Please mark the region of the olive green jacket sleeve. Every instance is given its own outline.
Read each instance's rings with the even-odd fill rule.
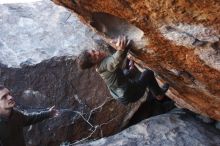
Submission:
[[[127,54],[127,50],[123,51],[118,50],[118,52],[117,50],[114,54],[107,57],[101,62],[97,69],[97,71],[101,73],[101,72],[106,71],[113,72],[118,68],[119,68],[125,58]]]

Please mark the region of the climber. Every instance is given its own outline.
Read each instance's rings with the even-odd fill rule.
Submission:
[[[165,83],[162,88],[160,88],[155,78],[153,71],[146,69],[141,73],[140,77],[136,80],[132,80],[128,77],[129,73],[134,69],[132,62],[127,71],[122,70],[122,65],[126,57],[130,47],[129,42],[125,37],[119,37],[116,42],[116,51],[113,55],[109,55],[105,52],[100,50],[86,50],[81,53],[78,57],[78,63],[80,68],[83,69],[92,68],[90,67],[96,66],[96,70],[106,83],[111,95],[117,100],[123,104],[127,104],[131,102],[135,102],[143,96],[147,87],[158,100],[163,100],[165,97],[165,92],[169,89],[169,84]]]
[[[54,108],[54,106],[43,112],[31,114],[25,114],[21,112],[16,109],[14,109],[16,103],[10,92],[7,88],[2,85],[0,85],[0,146],[25,146],[25,144],[23,132],[23,127],[31,125],[49,118],[55,117],[59,115],[59,111]]]

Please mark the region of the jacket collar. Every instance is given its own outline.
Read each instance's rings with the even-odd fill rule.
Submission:
[[[0,114],[0,122],[3,121],[5,122],[9,120],[13,114],[14,110],[13,108],[9,116],[7,117],[4,116]]]

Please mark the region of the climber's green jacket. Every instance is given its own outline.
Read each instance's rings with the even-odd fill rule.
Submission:
[[[128,50],[118,50],[112,55],[110,55],[105,58],[101,61],[101,63],[96,66],[96,71],[98,72],[105,82],[113,98],[120,101],[125,100],[124,98],[124,94],[125,90],[128,80],[123,74],[122,70],[122,66],[123,62],[126,57]]]

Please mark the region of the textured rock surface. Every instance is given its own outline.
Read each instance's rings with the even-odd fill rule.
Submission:
[[[203,123],[192,114],[188,112],[181,110],[177,110],[171,112],[167,114],[156,116],[143,121],[138,124],[127,129],[115,135],[92,142],[85,143],[77,145],[78,146],[136,146],[159,146],[157,145],[164,146],[173,146],[192,145],[209,146],[220,145],[220,132],[214,128],[214,126]]]
[[[48,0],[44,0],[39,2],[24,4],[10,4],[0,5],[0,62],[10,67],[19,67],[23,64],[35,64],[41,62],[42,60],[51,58],[55,56],[67,56],[76,55],[82,50],[90,46],[95,46],[93,39],[98,39],[98,37],[92,30],[85,26],[80,23],[77,17],[65,8],[56,5],[52,2]]]
[[[0,82],[1,82],[11,89],[16,100],[19,108],[24,109],[28,112],[39,110],[54,105],[61,110],[61,116],[27,128],[26,135],[27,145],[43,145],[54,146],[66,141],[72,142],[90,138],[98,138],[118,132],[120,130],[123,120],[131,109],[131,107],[125,107],[117,103],[110,97],[106,87],[99,76],[95,72],[94,70],[86,71],[80,71],[77,66],[75,60],[72,58],[61,57],[63,58],[54,58],[52,59],[33,66],[28,66],[18,69],[7,68],[2,65],[0,69]]]
[[[132,50],[132,55],[139,64],[149,67],[159,74],[162,80],[169,82],[171,86],[169,96],[173,99],[180,105],[193,111],[207,115],[212,118],[220,120],[220,53],[220,10],[220,0],[197,0],[193,1],[189,0],[147,0],[149,1],[140,0],[136,1],[132,0],[89,0],[91,1],[83,0],[72,1],[70,0],[52,0],[56,3],[71,9],[79,15],[82,21],[86,23],[102,34],[104,39],[114,38],[120,35],[125,35],[134,40],[136,50]]]
[[[65,141],[73,142],[89,138],[98,138],[112,134],[120,130],[120,128],[127,115],[133,109],[130,107],[125,107],[116,103],[115,101],[111,99],[105,85],[93,69],[88,71],[80,71],[77,66],[74,55],[76,55],[82,50],[88,47],[97,46],[93,40],[100,39],[93,31],[78,21],[77,17],[64,8],[56,5],[48,0],[35,3],[8,5],[0,5],[0,69],[0,83],[11,89],[16,100],[19,108],[24,109],[28,112],[44,109],[50,106],[54,105],[61,110],[61,116],[27,128],[25,133],[26,135],[26,142],[28,146],[55,146]],[[57,57],[59,56],[70,56],[68,57]],[[8,68],[10,67],[20,67],[18,68]]]
[[[95,47],[94,39],[100,39],[99,36],[90,29],[82,25],[76,17],[64,8],[54,5],[48,0],[43,1],[31,4],[0,5],[0,63],[0,83],[4,84],[12,90],[18,104],[18,108],[24,109],[28,112],[39,110],[54,105],[63,112],[61,116],[26,128],[26,140],[28,146],[42,145],[55,146],[64,141],[74,142],[91,138],[97,138],[110,135],[119,131],[123,123],[130,118],[138,106],[132,105],[125,107],[116,103],[110,98],[106,87],[101,80],[93,70],[83,72],[79,70],[76,64],[75,59],[72,55],[76,55],[82,50],[88,47]],[[138,59],[143,60],[144,65],[150,66],[153,69],[165,80],[169,81],[175,88],[172,88],[172,97],[182,105],[194,110],[208,114],[212,117],[217,117],[216,111],[219,105],[218,98],[212,98],[216,93],[210,92],[217,90],[218,84],[214,84],[213,89],[209,86],[219,76],[217,71],[213,69],[213,81],[208,78],[203,82],[204,77],[210,77],[209,74],[201,74],[200,78],[196,78],[191,74],[196,69],[192,70],[189,65],[186,70],[182,69],[185,60],[171,57],[176,57],[186,52],[190,48],[177,46],[183,44],[171,41],[173,34],[178,37],[178,40],[185,37],[186,33],[182,36],[178,36],[174,30],[180,30],[179,25],[165,28],[159,22],[163,20],[152,17],[139,17],[138,13],[142,13],[145,5],[138,2],[134,6],[135,16],[131,9],[128,13],[127,8],[130,4],[123,1],[104,1],[90,1],[95,5],[89,6],[85,3],[85,8],[98,12],[103,11],[126,19],[137,26],[132,25],[123,20],[108,14],[102,13],[87,13],[83,7],[78,7],[82,1],[67,1],[69,6],[73,3],[77,5],[72,7],[88,22],[98,30],[100,34],[105,35],[104,39],[111,37],[114,38],[121,34],[127,35],[135,41],[135,49],[132,54]],[[171,56],[159,65],[157,61],[166,55]],[[208,96],[201,97],[198,86],[198,84]],[[204,45],[206,46],[210,45],[218,50],[218,44],[209,42]],[[201,41],[196,40],[194,44],[204,47]],[[215,33],[210,41],[216,41]],[[220,134],[214,132],[214,138]],[[183,40],[191,40],[192,37],[187,38]],[[72,56],[70,57],[56,57],[58,56]],[[153,56],[146,58],[150,53]],[[186,28],[193,31],[192,27]],[[198,51],[199,49],[195,47],[193,49]],[[21,67],[19,68],[7,68],[9,67]],[[205,70],[201,66],[200,71]],[[191,98],[194,94],[196,98]],[[202,105],[205,109],[200,109]],[[142,10],[139,6],[143,6]],[[190,58],[195,56],[187,56]]]

